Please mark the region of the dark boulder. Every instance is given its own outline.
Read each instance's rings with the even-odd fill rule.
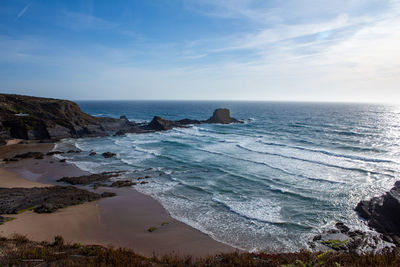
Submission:
[[[176,127],[182,127],[181,125],[176,123],[176,122],[162,118],[158,116],[155,116],[151,122],[146,126],[147,129],[157,131],[161,131],[170,130]]]
[[[26,152],[28,153],[19,154],[15,155],[14,158],[21,159],[34,158],[38,159],[42,159],[44,155],[43,153],[39,152]]]
[[[135,185],[138,183],[134,182],[130,181],[132,180],[120,180],[113,182],[111,185],[111,187],[129,187],[133,185]]]
[[[236,119],[231,117],[230,118],[230,113],[229,109],[221,108],[214,110],[212,117],[211,117],[206,121],[204,122],[209,123],[218,123],[223,124],[236,123],[241,122]]]
[[[174,121],[178,124],[184,125],[197,124],[201,124],[201,121],[197,120],[187,119],[188,118],[180,120]]]
[[[373,228],[377,231],[385,235],[397,236],[398,238],[400,235],[400,181],[397,181],[394,186],[390,191],[383,195],[379,197],[375,197],[368,201],[360,201],[355,209],[359,216],[367,220],[369,226]]]
[[[117,131],[114,135],[115,136],[122,136],[126,134],[125,131],[121,130]]]
[[[70,186],[51,186],[53,187],[33,188],[0,188],[0,214],[15,214],[23,210],[32,209],[38,213],[46,213],[53,212],[57,209],[90,201],[98,200],[102,197],[98,194],[74,187]]]
[[[95,156],[97,153],[94,151],[93,151],[89,153],[89,156]]]
[[[61,182],[65,182],[74,185],[80,184],[81,185],[86,185],[91,184],[95,182],[103,182],[109,180],[110,178],[119,176],[119,172],[105,172],[103,173],[95,174],[79,176],[77,177],[64,177],[56,181]]]
[[[111,158],[115,156],[116,156],[116,154],[111,152],[105,152],[101,154],[103,155],[102,156],[105,158]]]
[[[46,155],[51,156],[58,154],[64,154],[64,152],[60,151],[51,151],[47,153],[46,154]]]

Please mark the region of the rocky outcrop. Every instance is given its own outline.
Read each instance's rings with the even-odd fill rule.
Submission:
[[[170,130],[177,127],[183,127],[183,126],[173,121],[162,118],[158,116],[155,116],[151,122],[143,128],[146,129],[156,131],[161,131]]]
[[[105,158],[111,158],[116,156],[116,154],[111,152],[106,152],[102,153],[102,156]]]
[[[44,158],[44,154],[40,152],[26,152],[28,153],[18,154],[11,158],[4,158],[3,161],[8,162],[14,161],[18,161],[22,159],[27,159],[31,158],[38,159],[42,159]]]
[[[366,201],[360,201],[355,209],[358,214],[367,221],[369,226],[373,228],[377,231],[383,234],[388,241],[396,243],[397,246],[400,246],[400,181],[397,181],[394,186],[390,191],[383,195],[379,197],[375,197],[370,200]]]
[[[229,109],[221,108],[217,109],[216,109],[213,114],[209,119],[204,122],[209,123],[218,123],[223,124],[237,123],[241,122],[236,119],[231,117],[230,118],[230,113]]]
[[[79,176],[75,177],[64,177],[56,181],[59,182],[63,182],[68,183],[72,185],[86,185],[91,184],[95,182],[104,182],[109,180],[110,178],[119,176],[121,172],[105,172],[103,173],[95,174]]]
[[[48,213],[56,211],[58,209],[69,206],[100,199],[101,195],[71,186],[51,186],[53,187],[35,188],[0,188],[0,214],[14,214],[19,213],[25,210],[32,210],[38,213]]]
[[[352,230],[342,222],[335,223],[335,228],[327,230],[322,233],[315,236],[313,238],[309,243],[310,248],[315,251],[323,251],[323,252],[331,250],[341,252],[348,252],[360,254],[369,252],[378,253],[393,249],[394,245],[383,240],[379,234],[372,232],[366,232],[358,230]]]
[[[48,139],[55,140],[63,138],[75,138],[97,136],[107,136],[121,130],[125,132],[142,132],[138,124],[131,122],[124,116],[119,119],[95,117],[81,111],[78,105],[71,101],[18,95],[0,94],[0,139],[4,140],[17,138],[22,139],[43,140]]]

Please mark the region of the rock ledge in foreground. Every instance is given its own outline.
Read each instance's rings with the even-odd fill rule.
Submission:
[[[379,197],[375,197],[368,201],[360,201],[355,209],[359,216],[365,219],[368,223],[368,225],[384,235],[385,239],[396,244],[398,246],[400,246],[400,181],[397,181],[394,186],[390,191],[383,195]]]
[[[0,188],[0,214],[15,214],[20,213],[26,210],[32,210],[38,213],[50,213],[65,207],[84,203],[100,199],[102,196],[96,193],[91,192],[71,186],[50,186],[52,187],[36,188]]]

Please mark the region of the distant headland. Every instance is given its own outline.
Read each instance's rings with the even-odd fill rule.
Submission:
[[[222,124],[237,123],[242,122],[234,118],[230,117],[230,110],[221,108],[215,110],[213,114],[209,119],[200,121],[186,118],[181,120],[173,121],[156,116],[153,119],[150,123],[138,123],[130,121],[123,114],[119,119],[107,117],[96,117],[83,112],[77,104],[71,101],[65,100],[20,95],[6,94],[0,94],[0,143],[5,144],[4,140],[13,139],[36,140],[57,140],[65,138],[72,138],[93,137],[115,135],[122,135],[126,133],[142,133],[158,131],[170,130],[177,127],[185,127],[190,124],[211,123],[218,123]]]

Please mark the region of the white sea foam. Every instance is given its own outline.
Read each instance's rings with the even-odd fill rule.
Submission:
[[[332,117],[324,116],[323,123],[312,122],[297,114],[283,112],[283,116],[279,112],[262,114],[253,120],[247,120],[245,124],[229,125],[198,125],[150,134],[132,134],[121,137],[93,138],[76,140],[79,148],[85,151],[95,150],[99,154],[106,151],[116,152],[118,156],[111,159],[104,159],[99,155],[90,158],[87,153],[58,155],[76,163],[80,168],[93,172],[111,169],[128,169],[143,172],[154,172],[151,182],[137,187],[137,189],[158,199],[173,217],[196,228],[218,240],[249,250],[268,249],[297,249],[311,236],[323,227],[332,227],[337,220],[346,221],[349,226],[358,227],[360,222],[353,209],[359,200],[380,194],[389,189],[400,170],[397,157],[399,145],[395,138],[374,139],[379,133],[363,135],[364,131],[375,131],[376,126],[351,130],[344,119],[332,123]],[[361,118],[358,114],[352,122],[358,122]],[[75,145],[70,139],[67,145]],[[343,112],[340,118],[347,117]]]
[[[92,173],[96,173],[97,171],[95,170],[101,166],[101,165],[102,164],[91,161],[68,161],[75,165],[80,169],[84,171],[90,172]]]

